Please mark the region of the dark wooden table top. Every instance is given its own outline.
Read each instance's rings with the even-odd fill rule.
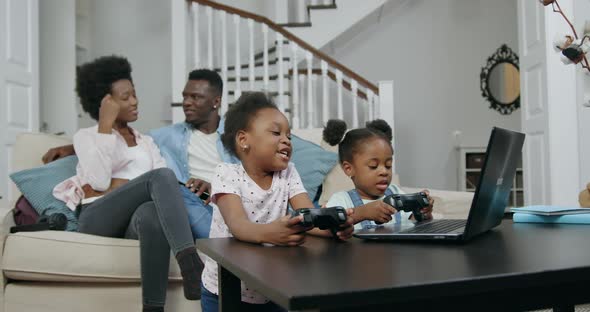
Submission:
[[[415,242],[373,242],[356,239],[341,244],[330,239],[308,236],[306,243],[299,247],[268,247],[246,243],[228,238],[197,240],[197,247],[243,281],[275,302],[290,309],[304,309],[320,307],[357,306],[362,303],[381,304],[390,304],[398,301],[419,300],[436,296],[440,298],[509,290],[516,292],[522,289],[538,286],[551,287],[578,281],[590,281],[590,227],[585,225],[534,224],[516,223],[506,220],[500,226],[464,244],[450,244]]]

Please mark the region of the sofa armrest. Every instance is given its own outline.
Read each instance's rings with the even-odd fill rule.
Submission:
[[[424,188],[418,188],[402,187],[403,190],[408,193],[420,192],[424,189],[428,189],[434,200],[433,215],[435,219],[467,219],[470,207],[473,199],[474,193],[470,192],[464,192],[443,190],[439,190]]]
[[[15,225],[13,216],[12,209],[5,206],[0,206],[0,255],[4,255],[4,248],[7,236],[9,235],[10,227]],[[0,270],[0,306],[0,311],[4,311],[4,292],[7,281],[3,270]],[[0,263],[2,263],[1,260],[0,258]]]

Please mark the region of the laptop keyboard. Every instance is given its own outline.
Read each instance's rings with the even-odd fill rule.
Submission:
[[[466,225],[466,220],[437,220],[435,221],[416,226],[410,229],[402,231],[402,233],[448,233],[453,231]]]

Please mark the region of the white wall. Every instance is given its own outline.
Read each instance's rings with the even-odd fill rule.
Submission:
[[[133,126],[142,132],[168,124],[167,120],[171,120],[170,106],[171,98],[171,40],[170,1],[154,0],[128,0],[124,1],[110,0],[90,1],[89,15],[90,25],[91,59],[101,56],[115,54],[127,57],[132,65],[134,82],[139,100],[140,118]]]
[[[53,1],[39,1],[40,63],[40,113],[42,129],[50,133],[58,133],[63,132],[70,137],[77,131],[77,117],[75,87],[75,52],[75,0],[57,0]]]
[[[399,6],[399,2],[385,7],[379,20],[343,43],[332,42],[332,53],[337,60],[353,69],[370,81],[395,80],[395,147],[396,163],[402,184],[406,186],[427,186],[431,188],[456,189],[457,185],[458,157],[453,132],[457,130],[461,132],[460,145],[486,146],[492,126],[520,130],[520,109],[506,117],[489,108],[489,103],[481,96],[479,75],[487,60],[504,42],[518,54],[516,3],[512,0],[443,0],[435,1],[413,0]]]

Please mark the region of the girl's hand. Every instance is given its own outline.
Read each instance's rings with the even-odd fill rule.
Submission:
[[[397,210],[391,206],[380,200],[375,201],[355,208],[354,219],[355,224],[364,220],[371,220],[377,223],[386,223],[392,220],[392,215],[397,213]]]
[[[114,100],[110,94],[105,95],[101,101],[101,105],[99,111],[99,130],[104,129],[104,130],[108,129],[108,133],[111,133],[112,126],[116,119],[119,113],[120,109],[120,105]]]
[[[303,216],[301,215],[292,218],[289,214],[268,224],[268,228],[265,241],[274,245],[283,246],[297,246],[303,244],[305,241],[305,232],[311,229],[311,227],[302,227],[299,223],[303,221]]]
[[[429,191],[425,189],[422,192],[426,193],[428,201],[429,201],[429,206],[425,207],[421,209],[421,212],[424,218],[423,220],[429,220],[433,219],[432,211],[433,212],[434,199],[430,196]]]
[[[351,207],[346,210],[347,215],[347,219],[345,223],[341,225],[339,230],[336,234],[339,239],[342,240],[347,240],[351,238],[354,230],[354,219],[353,217],[354,211]]]

